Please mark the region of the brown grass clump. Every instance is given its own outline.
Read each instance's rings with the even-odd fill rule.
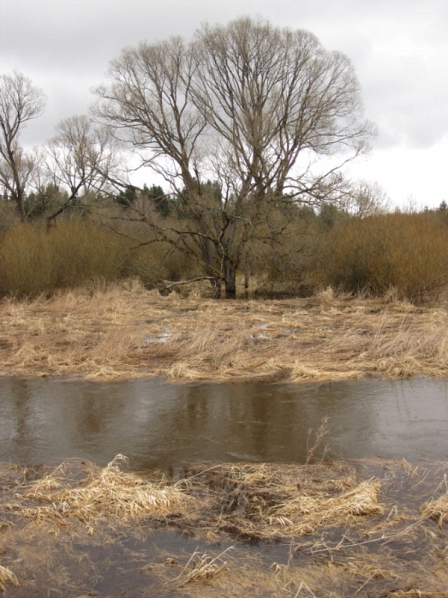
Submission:
[[[222,532],[241,539],[276,540],[313,533],[319,528],[329,525],[349,527],[356,524],[360,517],[383,514],[383,508],[378,501],[379,482],[375,480],[355,482],[354,473],[350,468],[324,465],[304,466],[222,465],[188,472],[188,476],[174,483],[168,483],[163,478],[156,482],[121,470],[127,459],[119,455],[103,469],[88,463],[80,474],[68,469],[68,464],[64,463],[51,472],[18,488],[14,500],[7,505],[7,511],[17,513],[39,525],[45,522],[64,527],[71,521],[82,522],[92,534],[98,525],[106,520],[113,522],[139,521],[146,519],[157,521],[169,519],[174,527],[194,531],[203,530],[204,535],[211,538]],[[312,479],[307,479],[311,466],[313,473]]]
[[[1,556],[0,579],[3,586],[21,583],[13,592],[19,598],[47,595],[48,588],[63,596],[112,595],[119,595],[206,598],[230,596],[294,598],[401,597],[447,598],[446,530],[431,520],[428,497],[437,495],[446,481],[446,463],[416,468],[405,462],[377,462],[366,465],[341,463],[293,464],[232,464],[184,466],[178,478],[170,479],[155,471],[149,477],[122,470],[126,460],[119,456],[104,468],[77,461],[63,463],[48,473],[45,466],[27,469],[0,464]]]
[[[237,464],[216,466],[208,470],[200,471],[191,470],[183,482],[189,494],[210,497],[209,512],[202,515],[202,524],[207,528],[216,530],[216,524],[211,523],[217,516],[218,529],[236,538],[247,540],[277,541],[314,533],[325,525],[349,527],[358,523],[361,517],[383,515],[383,509],[378,499],[379,484],[377,480],[357,482],[353,470],[343,465],[288,466],[278,464],[274,466]]]
[[[301,496],[289,498],[282,504],[269,509],[268,516],[269,523],[274,527],[280,526],[288,535],[301,535],[312,532],[324,525],[342,525],[347,526],[356,517],[372,515],[382,515],[384,511],[382,506],[378,502],[378,493],[379,485],[378,481],[364,481],[351,490],[329,498],[323,497]]]
[[[15,574],[8,568],[0,565],[0,591],[5,591],[7,583],[9,583],[17,587],[20,585]]]
[[[120,467],[128,461],[122,455],[118,455],[104,468],[99,468],[90,463],[80,480],[74,480],[67,475],[67,464],[63,464],[47,475],[24,486],[15,496],[20,501],[8,505],[8,510],[19,512],[22,516],[30,519],[37,524],[48,522],[58,525],[63,525],[70,520],[82,521],[92,534],[96,525],[106,520],[123,523],[129,520],[138,521],[144,518],[162,519],[168,514],[179,511],[189,512],[195,508],[195,499],[180,491],[175,487],[152,482],[134,474],[124,472]]]
[[[439,526],[442,527],[444,523],[448,523],[448,491],[445,494],[424,504],[421,511],[423,517],[437,521]]]
[[[448,334],[445,305],[420,307],[397,301],[334,296],[327,293],[315,298],[267,301],[227,301],[209,300],[194,296],[183,298],[175,294],[165,297],[146,291],[136,284],[128,284],[103,291],[89,290],[66,292],[48,299],[43,297],[27,302],[5,300],[0,303],[0,350],[2,354],[1,374],[25,374],[34,375],[67,374],[101,380],[161,375],[177,381],[258,379],[268,381],[298,382],[355,379],[368,375],[398,378],[417,375],[448,376]]]
[[[180,573],[173,581],[173,585],[178,588],[181,588],[188,584],[200,582],[208,582],[216,577],[225,570],[229,568],[229,561],[223,558],[225,554],[234,547],[231,546],[215,556],[211,556],[206,553],[202,553],[196,549],[190,557]]]

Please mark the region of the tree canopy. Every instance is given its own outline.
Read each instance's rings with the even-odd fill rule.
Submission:
[[[189,42],[176,37],[156,44],[143,43],[134,48],[128,48],[110,65],[110,83],[98,89],[97,113],[120,137],[140,153],[142,164],[162,176],[176,196],[185,198],[184,221],[171,227],[169,238],[189,254],[196,254],[210,276],[225,282],[227,295],[234,296],[236,272],[260,223],[269,218],[269,208],[286,201],[313,204],[338,200],[343,181],[339,173],[340,166],[366,150],[373,126],[363,118],[359,84],[349,58],[338,52],[327,52],[312,33],[277,28],[264,21],[242,18],[223,26],[203,26]],[[214,181],[219,187],[219,197],[211,192],[206,181]],[[315,162],[323,157],[322,166]]]
[[[27,77],[15,71],[13,74],[0,74],[0,182],[10,199],[15,201],[22,220],[26,219],[25,206],[26,192],[36,166],[35,156],[23,149],[19,143],[19,137],[24,126],[30,121],[40,116],[43,112],[45,105],[45,99],[43,93]]]

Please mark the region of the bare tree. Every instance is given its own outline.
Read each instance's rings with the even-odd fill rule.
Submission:
[[[27,188],[31,179],[36,163],[31,153],[24,150],[19,143],[19,136],[24,126],[30,121],[38,117],[43,113],[45,103],[43,93],[32,84],[31,80],[19,73],[0,75],[0,183],[4,188],[8,197],[15,201],[22,221],[26,219],[24,204]]]
[[[390,210],[390,199],[382,187],[378,183],[365,181],[362,180],[357,182],[349,187],[349,202],[348,211],[358,217],[363,218],[384,213]]]
[[[161,238],[166,238],[203,263],[208,275],[225,284],[226,296],[234,298],[236,275],[249,245],[272,211],[285,202],[316,203],[337,201],[341,184],[340,168],[365,150],[373,127],[363,119],[359,85],[350,61],[341,53],[327,52],[313,35],[307,32],[276,28],[265,22],[243,18],[224,26],[202,27],[189,45],[177,38],[156,45],[142,44],[134,49],[127,49],[110,66],[111,85],[100,88],[97,114],[122,138],[139,150],[144,164],[165,178],[180,204],[179,219],[163,228],[160,223],[150,222]]]
[[[95,128],[90,118],[84,115],[72,117],[61,121],[56,128],[56,136],[49,142],[47,163],[48,175],[54,184],[68,192],[67,198],[62,206],[47,218],[49,224],[70,206],[79,203],[93,190],[97,195],[110,190],[110,182],[117,167],[117,155],[114,140],[106,129]]]

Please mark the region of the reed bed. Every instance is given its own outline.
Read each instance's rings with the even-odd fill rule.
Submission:
[[[164,297],[153,291],[148,292],[136,283],[129,282],[106,290],[88,289],[60,293],[50,298],[40,297],[32,301],[3,300],[0,304],[0,349],[2,356],[1,374],[44,375],[68,375],[101,380],[161,375],[178,382],[209,380],[226,381],[251,378],[269,381],[301,382],[359,378],[365,376],[382,376],[396,378],[420,375],[448,376],[448,330],[446,326],[447,304],[418,306],[392,299],[363,299],[324,293],[314,298],[264,301],[222,301],[206,299],[193,295],[186,297],[174,294]]]

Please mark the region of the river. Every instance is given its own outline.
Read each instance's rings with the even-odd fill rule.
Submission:
[[[328,432],[318,451],[321,456],[324,445],[328,445],[327,457],[353,459],[380,457],[413,461],[448,459],[448,381],[439,379],[416,379],[395,381],[373,380],[300,385],[251,383],[174,385],[159,379],[150,379],[108,383],[71,381],[57,378],[41,378],[29,379],[13,377],[0,379],[0,461],[31,465],[80,458],[104,465],[119,453],[127,456],[133,469],[173,469],[186,462],[304,462],[315,435],[324,419],[328,417]]]

